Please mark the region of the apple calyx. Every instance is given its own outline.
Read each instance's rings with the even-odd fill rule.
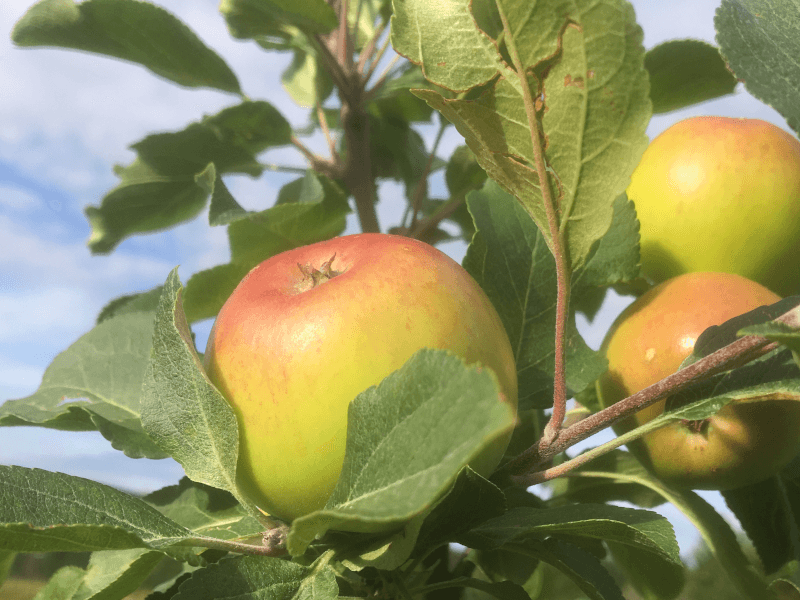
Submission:
[[[345,271],[337,271],[332,268],[332,263],[336,256],[335,252],[332,257],[323,263],[318,270],[309,263],[303,264],[297,262],[297,265],[303,275],[303,279],[297,286],[298,292],[303,292],[318,286],[343,273]]]
[[[692,433],[697,434],[701,434],[706,435],[709,424],[709,419],[702,419],[700,420],[682,420],[681,424],[685,427]]]

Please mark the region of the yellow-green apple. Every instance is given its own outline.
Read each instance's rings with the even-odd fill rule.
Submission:
[[[693,350],[697,337],[706,329],[763,305],[777,302],[780,298],[762,285],[733,274],[700,272],[687,274],[663,282],[643,295],[623,312],[611,328],[603,344],[610,368],[596,385],[601,405],[609,406],[674,373]],[[750,403],[733,401],[707,420],[675,422],[647,434],[628,447],[659,477],[681,487],[705,489],[731,489],[767,478],[784,466],[800,449],[800,401],[775,399]],[[651,420],[663,412],[667,400],[661,400],[617,424],[614,429],[620,434]]]
[[[686,272],[713,271],[735,273],[753,280],[784,296],[800,293],[800,141],[780,128],[761,120],[719,117],[697,117],[680,121],[656,137],[648,147],[632,177],[627,193],[635,205],[641,228],[641,261],[643,274],[656,283]]]
[[[470,364],[479,363],[495,372],[502,392],[500,400],[517,410],[517,380],[514,357],[506,331],[488,297],[460,265],[432,246],[409,238],[383,234],[360,234],[335,238],[272,256],[249,272],[223,306],[212,329],[205,355],[205,365],[210,378],[236,411],[241,445],[236,479],[253,501],[268,513],[289,521],[324,506],[337,481],[343,464],[349,403],[360,393],[399,368],[422,347],[450,350]],[[511,433],[497,440],[470,465],[486,476],[498,465]]]

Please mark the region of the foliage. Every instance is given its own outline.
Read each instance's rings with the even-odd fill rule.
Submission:
[[[230,66],[166,9],[141,0],[39,0],[16,25],[11,36],[19,46],[55,46],[86,51],[133,62],[180,86],[218,89],[232,96],[232,105],[177,131],[153,134],[132,144],[137,158],[116,170],[120,183],[87,210],[92,253],[110,253],[125,238],[174,226],[208,210],[210,226],[226,226],[232,260],[179,282],[174,270],[160,287],[109,301],[93,328],[52,361],[36,394],[0,405],[0,425],[98,431],[130,458],[178,460],[188,478],[141,499],[78,476],[0,465],[0,575],[4,576],[15,552],[93,552],[87,565],[68,565],[56,572],[36,598],[121,599],[163,568],[150,600],[221,598],[478,598],[527,599],[578,596],[609,600],[636,593],[645,598],[677,598],[686,576],[670,521],[649,509],[669,501],[695,524],[729,585],[748,598],[798,597],[800,478],[794,464],[774,478],[726,497],[754,544],[759,560],[745,554],[730,525],[695,492],[672,489],[649,474],[616,440],[577,456],[567,450],[587,433],[561,427],[566,397],[576,396],[593,411],[592,385],[606,368],[605,358],[585,344],[574,325],[575,311],[593,313],[609,286],[638,288],[638,221],[624,189],[647,144],[645,129],[651,116],[731,92],[737,78],[796,127],[796,2],[723,1],[716,20],[720,49],[694,40],[669,41],[645,53],[632,7],[624,0],[338,0],[223,0],[219,8],[232,36],[293,57],[281,81],[298,105],[309,107],[309,127],[297,132],[269,102],[247,98]],[[506,463],[488,480],[465,466],[507,422],[491,411],[498,391],[493,379],[439,351],[423,350],[381,384],[355,397],[349,415],[347,465],[327,507],[287,525],[262,514],[234,483],[239,437],[230,408],[205,375],[192,337],[191,323],[213,316],[248,269],[278,252],[340,235],[348,212],[356,210],[363,231],[381,231],[375,209],[378,182],[398,180],[405,187],[406,217],[384,229],[435,244],[456,237],[470,243],[464,265],[491,298],[513,343],[520,384],[519,421]],[[773,393],[800,400],[796,298],[767,316],[723,328],[730,340],[699,345],[695,365],[730,347],[738,332],[778,342],[767,356],[733,372],[706,372],[706,385],[691,388],[694,403],[649,424],[650,429],[680,418],[703,419],[734,398],[760,402]],[[224,184],[230,173],[259,177],[270,167],[259,158],[266,149],[296,146],[308,160],[308,170],[280,190],[272,205],[254,213],[244,210]],[[466,140],[450,157],[438,157],[438,140],[451,123]],[[317,156],[302,140],[318,131],[329,141],[330,156]],[[448,197],[430,197],[429,176],[444,168]],[[439,113],[439,135],[429,150],[419,130]],[[598,413],[585,420],[592,433],[611,424]],[[524,490],[529,477],[551,485]],[[389,43],[403,58],[384,60]],[[701,588],[689,572],[687,591]]]

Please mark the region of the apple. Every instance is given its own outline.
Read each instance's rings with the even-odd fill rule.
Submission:
[[[517,375],[511,344],[499,316],[485,293],[460,265],[432,246],[406,237],[383,234],[358,234],[334,239],[294,249],[269,258],[249,272],[222,307],[211,332],[204,359],[208,376],[235,410],[239,426],[241,447],[236,479],[252,500],[267,513],[289,521],[323,507],[337,482],[343,464],[349,403],[360,393],[402,366],[414,353],[423,348],[448,349],[470,364],[479,363],[495,371],[502,391],[502,400],[517,410]],[[494,443],[470,466],[488,476],[501,459],[511,433]]]
[[[596,384],[601,406],[607,407],[657,382],[678,370],[683,360],[691,354],[697,337],[706,329],[763,305],[772,304],[781,298],[760,284],[734,274],[703,272],[686,274],[666,281],[648,291],[625,310],[611,328],[603,344],[609,363],[609,370]],[[753,403],[731,402],[707,420],[676,422],[647,434],[628,446],[652,472],[660,478],[677,486],[696,489],[731,489],[762,480],[774,474],[800,451],[800,403],[788,400],[772,400]],[[619,435],[658,417],[665,408],[666,399],[639,411],[614,427]]]
[[[784,297],[800,292],[800,141],[780,128],[761,120],[719,117],[697,117],[680,121],[656,137],[646,150],[626,192],[635,205],[640,224],[642,273],[656,283],[687,272],[713,271],[739,274],[763,285]]]

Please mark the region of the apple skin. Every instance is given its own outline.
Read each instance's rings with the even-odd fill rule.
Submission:
[[[635,205],[640,224],[642,273],[656,283],[687,272],[715,271],[738,274],[757,282],[785,297],[800,292],[800,141],[780,128],[761,120],[719,117],[697,117],[680,121],[656,137],[648,147],[632,177],[627,193]]]
[[[780,298],[765,287],[737,275],[720,273],[691,273],[668,280],[647,292],[625,310],[611,328],[603,344],[609,363],[609,370],[597,383],[598,396],[603,407],[610,406],[677,371],[684,359],[691,354],[697,337],[707,328],[764,305],[777,302]],[[676,422],[647,434],[627,447],[660,479],[680,487],[696,489],[731,489],[766,479],[788,463],[800,450],[800,403],[789,400],[770,400],[753,403],[731,402],[705,422]],[[665,410],[665,398],[613,426],[616,432],[622,434],[659,416]]]
[[[495,371],[502,391],[500,399],[517,411],[517,377],[513,352],[503,324],[486,294],[460,265],[432,246],[406,237],[383,234],[359,234],[337,238],[291,250],[269,258],[249,272],[223,306],[212,329],[204,359],[208,376],[235,410],[239,426],[241,447],[236,479],[259,508],[288,521],[323,507],[337,482],[343,464],[349,403],[360,393],[399,368],[417,351],[425,347],[450,350],[470,364],[479,363]],[[508,431],[470,465],[485,476],[498,465],[511,436]],[[330,268],[339,274],[313,287],[300,268],[320,270],[334,256]]]

